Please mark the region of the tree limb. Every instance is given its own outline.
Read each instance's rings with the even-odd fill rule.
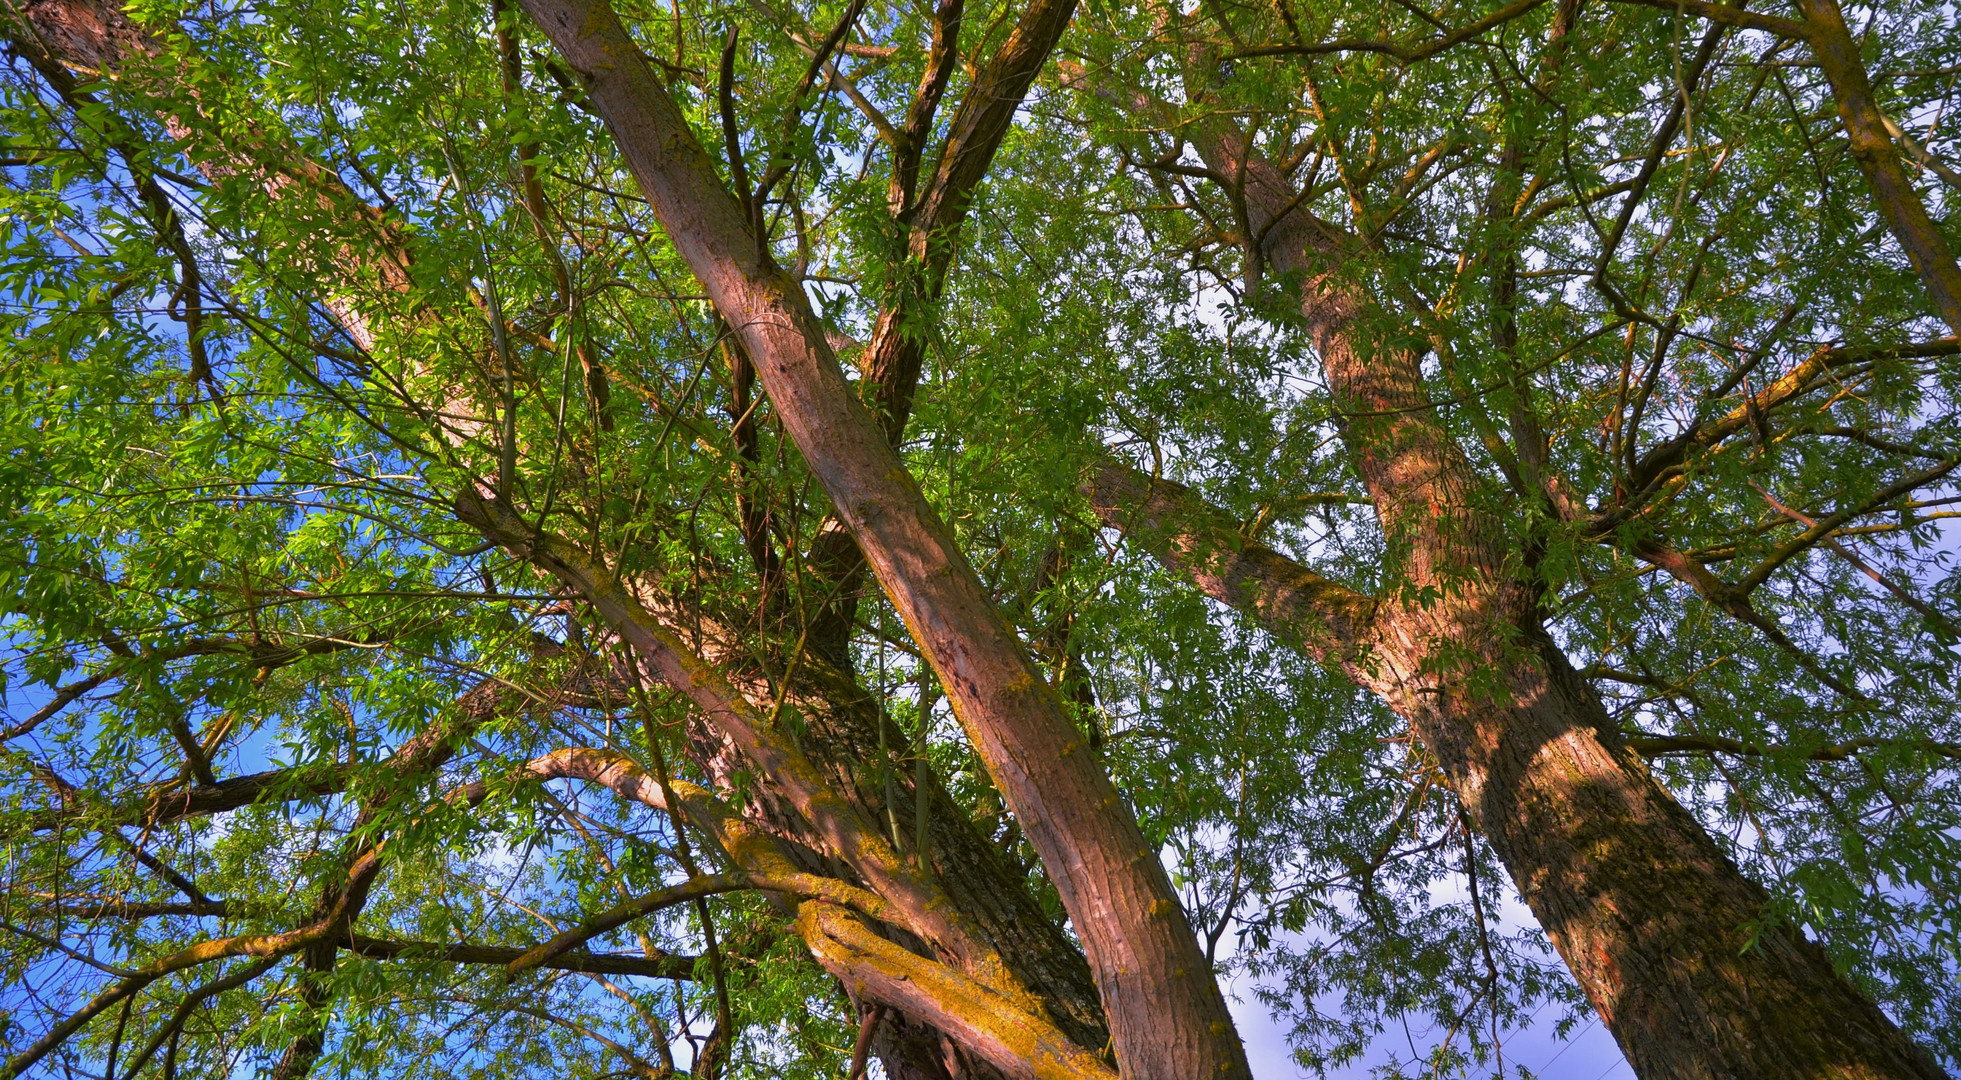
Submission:
[[[798,928],[819,963],[846,983],[856,996],[890,1006],[939,1028],[1015,1080],[1116,1080],[1116,1074],[1094,1054],[1068,1040],[1026,1003],[1012,1000],[945,967],[919,957],[878,936],[854,914],[832,903],[807,899],[799,909]]]
[[[1253,617],[1264,628],[1327,663],[1351,660],[1368,634],[1375,601],[1307,570],[1264,544],[1244,537],[1230,518],[1211,507],[1187,487],[1106,458],[1087,469],[1079,487],[1105,525],[1118,530],[1211,597]]]

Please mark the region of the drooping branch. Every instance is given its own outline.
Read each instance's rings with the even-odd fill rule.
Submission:
[[[528,688],[488,677],[457,697],[449,711],[450,728],[432,727],[384,759],[373,762],[310,763],[220,779],[211,784],[181,784],[174,780],[148,785],[130,792],[105,796],[78,790],[74,796],[89,810],[91,823],[149,828],[182,820],[219,814],[268,801],[292,802],[340,794],[361,775],[377,770],[399,776],[412,775],[424,769],[413,759],[433,749],[423,740],[439,737],[436,733],[448,730],[453,741],[465,738],[470,729],[502,711],[534,703],[540,696]],[[155,650],[146,656],[161,658],[241,652],[254,663],[275,666],[301,657],[361,646],[342,639],[321,639],[300,647],[271,647],[249,652],[230,640],[193,642]],[[581,672],[569,683],[551,687],[545,699],[590,702],[596,688],[590,675]],[[73,822],[73,814],[52,811],[36,819],[36,830],[54,829]],[[533,643],[543,657],[562,647],[548,640]]]
[[[137,652],[125,646],[97,672],[59,687],[51,698],[26,719],[0,731],[1,743],[30,733],[81,698],[138,667],[200,657],[235,655],[259,671],[271,671],[305,657],[325,655],[350,649],[371,647],[387,639],[385,634],[365,633],[352,635],[322,635],[294,643],[283,643],[276,638],[251,640],[229,637],[192,639]]]
[[[1820,538],[1823,545],[1849,563],[1896,598],[1923,616],[1931,626],[1937,627],[1954,638],[1961,639],[1961,624],[1917,596],[1908,588],[1893,580],[1851,550],[1829,531]],[[1815,528],[1819,525],[1815,519],[1787,506],[1760,487],[1760,493],[1782,514],[1808,528]]]
[[[1711,3],[1705,0],[1612,0],[1610,2],[1634,4],[1675,12],[1683,12],[1732,27],[1755,30],[1783,38],[1801,38],[1806,36],[1806,27],[1793,20],[1747,10],[1742,4]]]
[[[1634,545],[1633,554],[1690,587],[1705,601],[1732,618],[1759,631],[1773,644],[1783,650],[1822,683],[1848,699],[1864,701],[1866,696],[1827,668],[1816,658],[1793,641],[1776,620],[1758,609],[1751,599],[1750,591],[1723,580],[1692,555],[1661,543],[1650,540]]]
[[[1950,457],[1921,472],[1906,476],[1879,490],[1869,497],[1816,520],[1799,535],[1782,545],[1749,573],[1737,587],[1746,592],[1762,585],[1784,563],[1831,537],[1834,531],[1859,515],[1884,507],[1889,503],[1944,477],[1961,465],[1961,457]]]
[[[872,894],[840,880],[799,873],[776,875],[740,873],[705,875],[630,900],[598,914],[511,959],[505,967],[513,975],[544,965],[590,940],[647,915],[705,897],[736,891],[765,891],[800,897],[814,897],[850,907],[872,918],[884,919],[893,913],[891,906]]]
[[[223,813],[267,800],[291,801],[328,796],[345,790],[349,782],[365,766],[345,763],[328,766],[304,765],[221,779],[213,786],[159,787],[124,797],[90,797],[91,809],[100,809],[107,821],[148,827],[191,818]],[[68,813],[51,811],[36,818],[35,827],[44,831],[62,827],[71,819]]]
[[[1255,46],[1237,50],[1227,55],[1232,59],[1268,56],[1316,56],[1353,52],[1372,53],[1390,57],[1403,64],[1414,64],[1432,57],[1525,15],[1543,4],[1547,0],[1514,0],[1510,4],[1483,18],[1420,43],[1406,44],[1391,41],[1347,38],[1315,42],[1298,41],[1293,43]]]
[[[228,918],[234,916],[233,905],[221,900],[194,900],[186,902],[151,902],[112,898],[75,899],[29,908],[35,916],[65,920],[96,921],[108,919],[127,920],[173,917],[199,917]]]

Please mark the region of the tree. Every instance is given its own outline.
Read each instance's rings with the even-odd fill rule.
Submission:
[[[1023,5],[627,8],[596,1],[219,9],[35,0],[7,14],[8,527],[10,835],[8,1071],[357,1070],[828,1075],[879,1058],[889,1076],[1235,1077],[1248,1071],[1216,974],[1228,962],[1275,978],[1308,1065],[1341,1063],[1390,1017],[1431,1017],[1433,1071],[1502,1067],[1503,1030],[1551,999],[1590,1005],[1644,1077],[1935,1076],[1961,1053],[1953,1000],[1955,584],[1943,571],[1961,291],[1941,189],[1956,28],[1937,5],[1855,15],[1805,0],[1790,18],[1688,0],[1440,9]],[[1544,934],[1499,927],[1500,866]]]

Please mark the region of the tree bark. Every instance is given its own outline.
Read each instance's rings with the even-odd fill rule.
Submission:
[[[779,416],[934,669],[966,731],[1047,867],[1090,959],[1121,1067],[1133,1077],[1248,1076],[1244,1054],[1218,986],[1155,853],[1056,698],[995,610],[977,576],[888,443],[883,430],[848,385],[802,292],[767,256],[689,125],[608,7],[584,0],[530,0],[524,5],[582,79],[669,238],[743,342]]]
[[[1245,537],[1183,487],[1113,464],[1092,471],[1084,485],[1104,522],[1132,532],[1168,565],[1304,651],[1339,667],[1403,716],[1430,752],[1642,1080],[1768,1080],[1779,1077],[1935,1079],[1940,1068],[1793,928],[1766,924],[1768,895],[1737,868],[1623,742],[1590,684],[1579,677],[1542,627],[1537,588],[1490,506],[1510,499],[1481,477],[1443,423],[1422,374],[1423,339],[1360,286],[1366,244],[1302,208],[1297,187],[1225,120],[1199,124],[1194,141],[1214,176],[1231,178],[1252,235],[1264,238],[1257,256],[1298,283],[1300,311],[1325,368],[1343,447],[1372,499],[1397,584],[1382,597],[1362,598]]]
[[[1571,668],[1530,611],[1509,611],[1490,594],[1453,596],[1428,605],[1364,600],[1326,583],[1337,603],[1302,603],[1303,583],[1321,580],[1276,552],[1244,538],[1186,488],[1111,464],[1091,475],[1086,486],[1100,515],[1215,598],[1244,612],[1282,639],[1342,669],[1393,707],[1422,739],[1642,1080],[1770,1080],[1777,1077],[1939,1079],[1942,1070],[1833,967],[1820,948],[1784,926],[1765,926],[1767,894],[1743,875],[1620,739],[1593,689]],[[1373,610],[1366,622],[1351,622],[1353,612]]]

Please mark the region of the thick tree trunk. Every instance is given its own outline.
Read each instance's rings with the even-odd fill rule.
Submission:
[[[1090,960],[1121,1067],[1132,1077],[1247,1076],[1246,1060],[1222,995],[1161,865],[1126,805],[997,612],[975,574],[868,412],[847,384],[799,286],[770,262],[686,121],[607,6],[585,0],[527,0],[525,7],[581,77],[665,231],[741,339],[786,429],[855,536],[868,563],[930,660],[960,720],[1048,869]]]
[[[1758,929],[1770,898],[1720,851],[1706,831],[1657,782],[1617,735],[1597,695],[1535,625],[1539,657],[1516,668],[1514,706],[1495,715],[1459,714],[1455,725],[1496,726],[1503,734],[1485,763],[1484,830],[1526,897],[1640,1076],[1645,1078],[1858,1077],[1942,1077],[1944,1072],[1833,966],[1820,947],[1787,926]]]
[[[1201,587],[1346,672],[1402,714],[1429,749],[1642,1080],[1751,1080],[1793,1076],[1933,1079],[1939,1068],[1811,945],[1786,928],[1755,930],[1767,900],[1620,741],[1596,695],[1572,670],[1540,625],[1536,591],[1487,500],[1499,500],[1442,423],[1423,374],[1421,337],[1361,287],[1354,269],[1367,258],[1365,244],[1302,208],[1296,187],[1226,122],[1214,119],[1195,141],[1214,173],[1238,178],[1251,228],[1265,238],[1260,256],[1298,282],[1301,314],[1322,360],[1348,458],[1371,496],[1398,583],[1390,595],[1366,601],[1225,528],[1187,490],[1114,467],[1096,473],[1088,487],[1109,521],[1142,524],[1162,557],[1192,573]]]
[[[1037,998],[1050,1021],[1080,1046],[1102,1047],[1109,1041],[1091,973],[1081,953],[1039,906],[1026,881],[940,787],[928,787],[930,857],[933,881],[1013,976]],[[878,724],[887,723],[887,745],[902,745],[902,735],[879,715],[877,703],[849,677],[828,669],[823,661],[807,657],[785,702],[802,720],[801,748],[826,774],[832,786],[870,822],[888,821],[885,779],[879,771]],[[697,716],[689,727],[689,756],[722,793],[746,791],[744,816],[789,842],[792,856],[806,872],[854,880],[851,868],[815,854],[824,844],[767,780],[738,783],[736,773],[750,765],[720,732]],[[892,1080],[987,1080],[1002,1075],[984,1060],[969,1061],[961,1072],[948,1069],[948,1044],[940,1034],[895,1009],[889,1009],[871,1047]],[[893,766],[891,810],[906,827],[900,839],[906,854],[913,852],[916,795],[910,763]],[[923,942],[907,941],[908,948],[931,956]]]
[[[1374,687],[1403,714],[1431,751],[1584,991],[1642,1080],[1748,1080],[1778,1078],[1937,1078],[1941,1071],[1830,964],[1821,949],[1785,926],[1763,926],[1769,897],[1737,868],[1616,735],[1600,700],[1528,615],[1525,628],[1487,624],[1472,611],[1445,634],[1434,609],[1389,611],[1379,630],[1384,640],[1414,646],[1389,661],[1395,681],[1376,679]]]
[[[1832,966],[1819,947],[1785,927],[1759,927],[1768,901],[1621,741],[1593,689],[1575,673],[1531,612],[1505,601],[1525,590],[1504,586],[1503,563],[1492,550],[1484,584],[1460,585],[1431,605],[1368,600],[1320,578],[1263,545],[1249,541],[1184,487],[1111,464],[1092,474],[1085,486],[1100,514],[1217,599],[1237,608],[1309,654],[1339,666],[1403,715],[1430,751],[1642,1080],[1770,1080],[1787,1077],[1937,1080],[1943,1072]]]
[[[1081,953],[1039,907],[1024,878],[978,830],[956,803],[936,783],[927,790],[931,877],[1020,983],[1037,996],[1059,1029],[1083,1046],[1100,1049],[1109,1039],[1089,968]],[[805,754],[827,772],[831,786],[873,822],[901,822],[900,848],[910,856],[915,849],[916,793],[912,764],[890,754],[892,799],[889,816],[878,729],[884,724],[886,747],[905,746],[907,735],[880,714],[878,703],[850,677],[821,660],[806,657],[786,698],[804,723],[799,742]],[[800,818],[765,785],[754,785],[747,816],[767,823],[777,834],[810,848],[821,846]],[[712,777],[725,782],[745,763],[714,730],[699,724],[693,733],[691,755]],[[815,872],[837,874],[838,867],[808,868]]]

